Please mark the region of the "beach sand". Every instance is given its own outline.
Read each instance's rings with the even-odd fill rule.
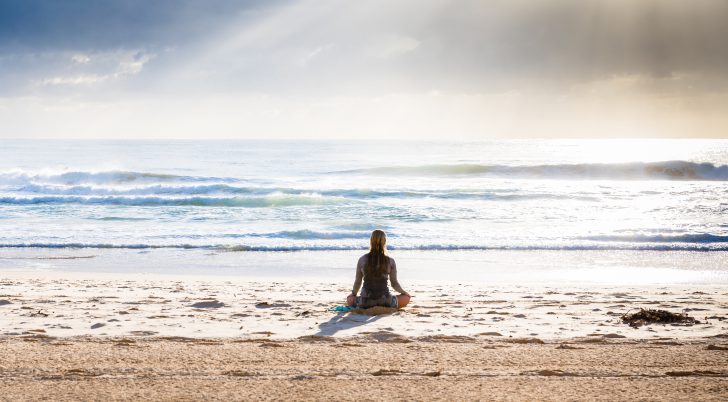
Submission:
[[[610,399],[725,400],[728,396],[728,292],[724,286],[676,284],[634,287],[599,285],[575,287],[412,283],[413,302],[406,309],[383,315],[350,314],[327,311],[348,294],[347,284],[294,281],[247,281],[240,278],[57,272],[34,273],[17,271],[0,274],[0,400],[141,400],[361,399],[470,400],[569,400]],[[619,316],[642,307],[689,313],[700,322],[693,325],[649,325],[631,329]]]
[[[223,339],[163,338],[148,339],[87,337],[66,339],[56,339],[39,336],[5,338],[0,341],[4,353],[0,361],[0,399],[11,401],[40,399],[57,400],[483,400],[725,400],[728,387],[728,338],[717,338],[700,342],[641,341],[575,339],[567,342],[541,343],[519,339],[470,338],[439,336],[411,339],[380,332],[346,339],[330,338],[306,338],[288,341]]]

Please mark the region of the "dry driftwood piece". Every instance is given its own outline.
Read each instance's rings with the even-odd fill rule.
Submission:
[[[656,323],[661,324],[680,324],[691,325],[701,323],[697,320],[684,313],[674,313],[666,310],[646,309],[641,308],[639,311],[631,314],[627,313],[621,316],[623,323],[627,323],[632,327],[637,328],[643,325],[647,325]]]

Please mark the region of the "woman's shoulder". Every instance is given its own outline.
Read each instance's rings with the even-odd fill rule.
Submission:
[[[370,253],[366,253],[361,256],[358,261],[361,262],[366,262],[368,259]],[[394,258],[388,255],[385,255],[386,260],[389,261],[390,264],[394,264],[395,261]]]

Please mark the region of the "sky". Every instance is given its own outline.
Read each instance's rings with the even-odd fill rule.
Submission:
[[[649,137],[728,138],[728,2],[721,0],[425,0],[310,1],[154,0],[0,0],[0,138],[188,139],[241,138],[433,139],[460,140],[549,137]]]

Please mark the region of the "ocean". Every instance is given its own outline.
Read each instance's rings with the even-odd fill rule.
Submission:
[[[135,264],[160,256],[180,262],[205,261],[204,256],[224,253],[231,265],[252,255],[267,261],[279,258],[267,253],[298,252],[293,260],[323,252],[344,252],[347,257],[366,250],[371,229],[382,229],[387,233],[390,252],[413,256],[452,251],[483,261],[485,256],[520,251],[551,255],[555,265],[564,259],[567,252],[633,253],[626,261],[661,261],[658,266],[671,268],[662,253],[681,253],[679,261],[709,258],[712,271],[723,271],[728,242],[728,140],[498,140],[478,142],[310,141],[102,141],[4,140],[0,148],[0,256],[0,267],[16,268],[24,256],[113,255],[116,262],[135,255]],[[619,267],[631,266],[620,259]],[[689,264],[674,263],[676,269]]]

